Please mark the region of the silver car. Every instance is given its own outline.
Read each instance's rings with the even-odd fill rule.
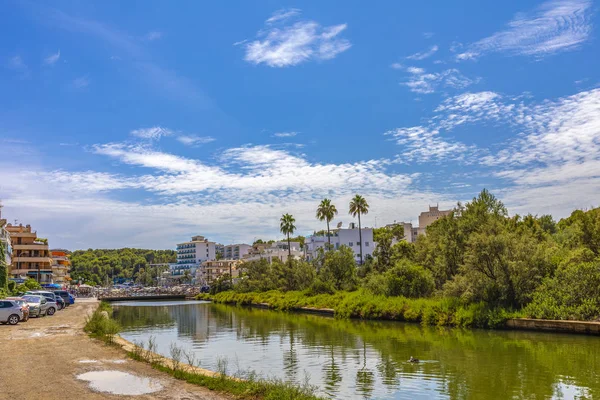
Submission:
[[[5,324],[16,325],[23,317],[22,306],[15,301],[11,300],[0,300],[0,323]]]
[[[54,302],[48,301],[45,297],[40,295],[27,294],[21,297],[29,304],[30,310],[30,317],[34,316],[39,317],[46,315],[53,315],[56,311],[56,306]]]

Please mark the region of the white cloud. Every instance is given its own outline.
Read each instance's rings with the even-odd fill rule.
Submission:
[[[301,21],[280,28],[270,26],[275,22],[282,22],[298,15],[299,11],[294,9],[290,11],[281,10],[266,21],[268,28],[259,32],[256,39],[245,44],[245,60],[256,65],[263,63],[272,67],[281,67],[292,66],[312,60],[324,60],[331,59],[350,48],[351,44],[348,40],[339,36],[347,28],[347,24],[342,24],[324,27],[314,21]]]
[[[44,59],[44,64],[47,65],[54,65],[60,58],[60,50],[58,50],[58,52],[54,54],[52,54]]]
[[[196,146],[209,143],[215,141],[216,139],[210,136],[185,135],[180,135],[175,139],[187,146]]]
[[[390,66],[391,68],[396,69],[402,69],[405,67],[400,63],[392,63]]]
[[[421,126],[406,128],[399,128],[385,133],[385,135],[393,137],[397,145],[401,146],[403,152],[397,156],[395,161],[401,163],[409,163],[413,162],[424,163],[435,161],[459,161],[472,162],[471,157],[475,147],[466,145],[462,143],[442,138],[439,131]]]
[[[87,76],[83,76],[78,78],[77,78],[72,81],[72,84],[75,89],[83,89],[89,86],[90,85],[90,81],[88,77]]]
[[[422,60],[427,58],[431,56],[436,53],[439,49],[437,45],[434,45],[430,47],[430,49],[424,52],[419,52],[414,54],[407,57],[406,56],[407,59],[416,60]]]
[[[145,40],[150,41],[154,41],[162,38],[163,34],[162,32],[156,31],[153,31],[149,32],[144,36]]]
[[[278,132],[273,134],[274,137],[285,138],[289,137],[293,137],[297,136],[298,132]]]
[[[162,127],[158,126],[153,127],[136,129],[131,131],[130,134],[137,137],[144,139],[157,140],[163,137],[172,135],[173,131],[167,128]]]
[[[410,74],[407,81],[399,83],[402,85],[407,86],[413,93],[426,94],[430,94],[436,92],[440,87],[462,89],[475,83],[479,82],[479,79],[471,79],[464,76],[456,69],[449,69],[444,71],[432,73],[427,73],[425,69],[411,66],[404,69]]]
[[[525,55],[541,57],[550,54],[575,49],[588,39],[592,30],[590,17],[592,4],[591,0],[551,0],[544,3],[533,12],[526,14],[519,14],[509,22],[505,30],[493,34],[466,47],[466,51],[457,55],[458,60],[474,59],[487,53],[500,52],[517,55]]]
[[[294,8],[290,8],[292,9],[281,9],[273,13],[271,17],[265,21],[268,24],[272,24],[276,22],[279,22],[284,21],[292,17],[294,17],[300,14],[302,10]]]

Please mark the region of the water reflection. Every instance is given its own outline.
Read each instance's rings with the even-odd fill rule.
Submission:
[[[337,398],[368,398],[389,399],[412,398],[491,399],[520,398],[569,398],[581,394],[588,398],[600,395],[600,380],[597,372],[600,365],[600,338],[587,336],[517,332],[467,331],[452,329],[423,328],[418,325],[388,322],[345,321],[309,315],[288,314],[262,310],[211,304],[178,304],[162,305],[158,302],[155,307],[115,306],[115,314],[125,328],[123,336],[129,340],[146,340],[151,335],[156,336],[160,353],[168,355],[171,342],[195,351],[203,367],[215,369],[218,357],[225,357],[245,370],[251,369],[264,376],[275,376],[299,383],[308,375],[312,384],[318,385],[322,394]],[[417,365],[405,362],[412,355],[424,361]]]

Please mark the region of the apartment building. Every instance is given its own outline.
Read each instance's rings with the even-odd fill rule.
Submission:
[[[191,241],[177,244],[177,263],[171,265],[171,275],[176,277],[177,276],[185,274],[185,270],[189,270],[189,274],[193,279],[196,275],[196,271],[199,265],[205,261],[214,260],[216,257],[216,243],[210,241],[203,236],[198,235],[191,238]]]
[[[222,259],[233,260],[239,260],[249,253],[252,248],[252,246],[248,244],[234,244],[230,245],[221,245],[219,248]]]
[[[419,214],[419,226],[417,227],[413,226],[412,223],[398,222],[394,221],[394,223],[386,225],[387,228],[391,229],[397,226],[403,226],[404,234],[403,240],[413,243],[416,242],[418,236],[426,234],[426,228],[434,222],[443,217],[450,214],[453,210],[439,210],[439,206],[436,205],[435,207],[429,206],[429,210]],[[398,241],[395,238],[394,243]]]
[[[287,241],[277,241],[279,242],[255,244],[243,259],[245,261],[254,261],[262,259],[266,259],[270,263],[277,259],[283,262],[287,261],[290,253],[288,250],[288,245]],[[304,255],[300,242],[290,242],[291,254],[292,258],[301,259]]]
[[[23,226],[22,224],[15,226],[9,224],[4,228],[10,233],[13,253],[11,268],[11,275],[15,278],[35,278],[40,284],[53,283],[52,261],[49,250],[47,239],[42,239],[37,237],[37,233],[33,231],[30,225]]]
[[[376,244],[373,240],[373,228],[362,228],[359,236],[359,228],[352,222],[348,228],[338,228],[330,231],[330,236],[331,244],[333,249],[338,249],[342,246],[346,246],[352,249],[354,253],[356,262],[360,262],[360,236],[362,237],[363,247],[362,245],[363,260],[368,256],[372,256]],[[317,234],[307,237],[305,244],[306,259],[309,261],[317,257],[319,249],[325,249],[328,242],[328,238],[326,233],[322,234]]]
[[[55,249],[49,251],[52,259],[52,267],[53,279],[54,283],[60,284],[64,284],[71,280],[70,275],[71,260],[69,259],[70,251],[63,249]]]
[[[196,276],[196,281],[205,284],[209,284],[226,274],[230,274],[233,279],[239,277],[239,270],[238,268],[241,263],[241,260],[213,260],[205,262],[198,268]]]

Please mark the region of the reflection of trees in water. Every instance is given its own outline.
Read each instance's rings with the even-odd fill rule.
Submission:
[[[508,397],[527,398],[551,398],[559,379],[568,375],[571,384],[590,388],[589,397],[600,396],[600,384],[596,372],[600,367],[600,341],[595,337],[517,332],[467,331],[456,329],[424,328],[415,324],[338,320],[303,314],[288,314],[264,310],[213,304],[168,307],[121,307],[115,310],[124,326],[136,326],[170,324],[176,320],[180,334],[191,335],[198,341],[207,341],[215,334],[228,330],[234,332],[238,340],[267,344],[274,340],[291,344],[289,349],[282,349],[285,369],[288,379],[295,378],[302,363],[298,351],[298,346],[311,349],[328,349],[326,361],[322,365],[320,378],[328,393],[337,393],[342,381],[342,371],[348,364],[346,356],[358,351],[357,358],[360,362],[356,376],[356,385],[365,393],[372,393],[377,378],[392,390],[397,389],[402,375],[403,382],[414,378],[414,374],[438,377],[444,393],[451,398],[472,398],[503,399]],[[370,347],[368,357],[375,358],[376,370],[366,369],[366,346]],[[412,355],[428,362],[412,365],[405,362]]]
[[[363,342],[363,363],[362,368],[357,371],[356,376],[356,383],[357,391],[366,399],[370,398],[374,388],[375,377],[373,372],[368,369],[366,365],[367,360],[366,351],[366,342]]]
[[[331,343],[328,360],[323,366],[325,388],[325,392],[330,395],[335,394],[338,390],[339,386],[342,381],[342,376],[340,370],[340,365],[336,362],[336,358],[334,352],[334,345]]]

